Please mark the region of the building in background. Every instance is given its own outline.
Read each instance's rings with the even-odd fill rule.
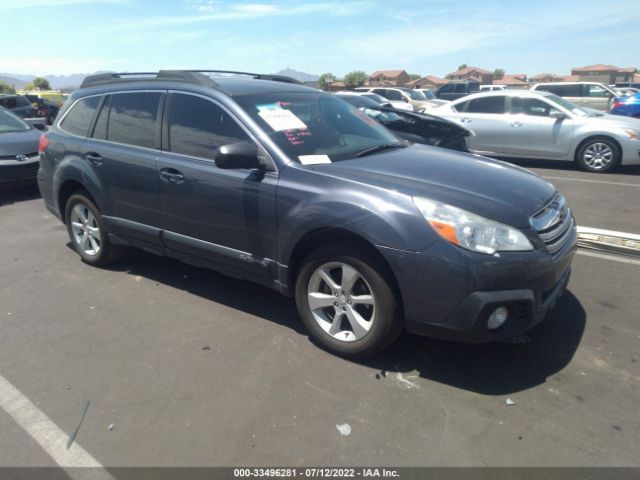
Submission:
[[[377,71],[369,76],[369,86],[373,87],[378,86],[394,86],[398,87],[407,85],[410,81],[410,75],[404,70],[385,70],[381,71]]]
[[[482,84],[492,84],[493,80],[493,72],[477,67],[466,67],[464,68],[446,75],[446,79],[453,81],[459,80],[466,81],[476,81]]]
[[[572,76],[577,76],[580,81],[592,81],[607,84],[614,84],[620,82],[628,82],[632,81],[637,71],[636,67],[630,67],[620,68],[612,65],[600,64],[597,64],[588,66],[572,68],[571,72]]]

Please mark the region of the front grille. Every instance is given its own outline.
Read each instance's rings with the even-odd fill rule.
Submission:
[[[548,205],[531,217],[531,223],[536,230],[540,238],[544,243],[549,253],[555,258],[559,256],[563,253],[566,246],[570,245],[575,238],[575,222],[570,210],[567,206],[565,198],[561,194],[557,194]]]

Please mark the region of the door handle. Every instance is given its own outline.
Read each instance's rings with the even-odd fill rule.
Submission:
[[[91,165],[95,166],[99,166],[103,164],[103,158],[98,154],[94,152],[89,152],[85,154],[85,158]]]
[[[176,184],[181,184],[184,180],[184,175],[176,169],[170,168],[164,168],[160,170],[160,178],[169,183]]]
[[[468,117],[465,117],[461,119],[461,122],[464,123],[471,123],[472,119]]]
[[[511,123],[511,126],[514,127],[521,127],[523,124],[522,123],[518,121],[515,121]]]

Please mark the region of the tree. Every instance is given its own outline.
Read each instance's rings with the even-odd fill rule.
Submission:
[[[32,82],[35,89],[40,90],[51,90],[51,87],[48,80],[46,78],[40,77],[36,77]]]
[[[327,90],[328,88],[328,84],[334,83],[336,81],[336,77],[331,73],[325,73],[321,75],[320,76],[317,81],[318,85],[321,90]]]
[[[0,93],[9,94],[15,94],[15,88],[4,81],[0,80]]]
[[[30,83],[26,83],[23,87],[23,90],[28,91],[34,90],[35,88],[33,84],[34,83],[28,82]]]
[[[409,74],[410,80],[412,81],[417,80],[421,78],[422,78],[422,76],[417,74]]]
[[[466,68],[469,66],[465,63],[462,64],[458,66],[458,70],[461,70]]]
[[[499,80],[503,78],[505,73],[505,72],[503,69],[497,68],[494,70],[493,77],[494,80]]]
[[[363,71],[352,71],[345,75],[343,80],[347,88],[353,88],[361,86],[365,84],[368,79],[368,75]]]

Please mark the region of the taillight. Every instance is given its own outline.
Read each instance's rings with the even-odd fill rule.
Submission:
[[[40,138],[38,148],[38,152],[40,153],[44,153],[47,147],[48,147],[49,141],[47,137],[43,134]]]
[[[625,103],[624,101],[616,101],[611,108],[611,110],[614,110],[626,104]]]

